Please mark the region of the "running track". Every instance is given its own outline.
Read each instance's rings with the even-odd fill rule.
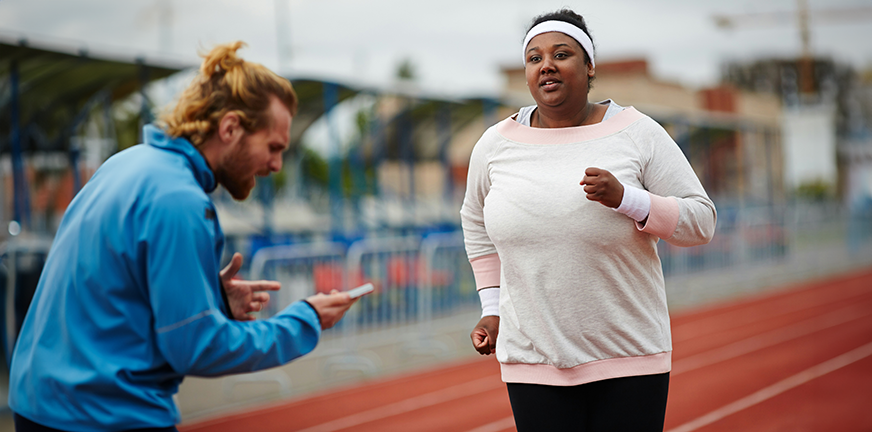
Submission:
[[[872,431],[872,268],[827,280],[793,286],[767,295],[676,314],[672,319],[674,344],[673,367],[665,430],[678,432],[751,431]],[[183,424],[179,429],[184,432],[257,430],[261,432],[282,431],[326,432],[331,431],[431,431],[492,432],[515,431],[506,390],[499,377],[499,367],[493,357],[483,357],[421,373],[386,379],[198,423]]]

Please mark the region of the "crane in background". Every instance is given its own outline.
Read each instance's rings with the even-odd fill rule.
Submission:
[[[813,58],[811,44],[811,19],[816,24],[829,24],[868,20],[872,18],[872,7],[862,6],[839,8],[832,8],[809,10],[808,0],[797,0],[797,7],[795,11],[781,11],[745,14],[719,15],[712,16],[716,24],[720,29],[730,30],[742,28],[763,28],[775,26],[795,24],[798,29],[802,47],[801,55],[798,60],[799,86],[800,93],[807,95],[814,93],[815,89],[813,74]]]

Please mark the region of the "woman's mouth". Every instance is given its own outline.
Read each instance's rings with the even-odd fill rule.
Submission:
[[[560,81],[554,80],[545,80],[540,83],[540,87],[544,91],[548,92],[556,90],[560,83]]]

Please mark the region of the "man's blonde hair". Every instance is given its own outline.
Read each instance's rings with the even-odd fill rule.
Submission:
[[[244,42],[239,41],[216,46],[205,56],[197,76],[183,93],[174,109],[160,118],[167,133],[174,137],[184,137],[196,146],[200,146],[216,132],[220,121],[227,112],[234,112],[239,116],[241,125],[247,132],[254,132],[269,126],[270,118],[267,110],[271,96],[277,97],[288,109],[292,116],[296,114],[297,106],[297,97],[289,81],[281,77],[260,64],[245,61],[237,56],[236,51],[243,46]]]

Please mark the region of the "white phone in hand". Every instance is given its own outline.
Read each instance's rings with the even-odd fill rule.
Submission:
[[[374,287],[372,283],[368,283],[353,289],[346,292],[352,299],[357,298],[374,291]]]

